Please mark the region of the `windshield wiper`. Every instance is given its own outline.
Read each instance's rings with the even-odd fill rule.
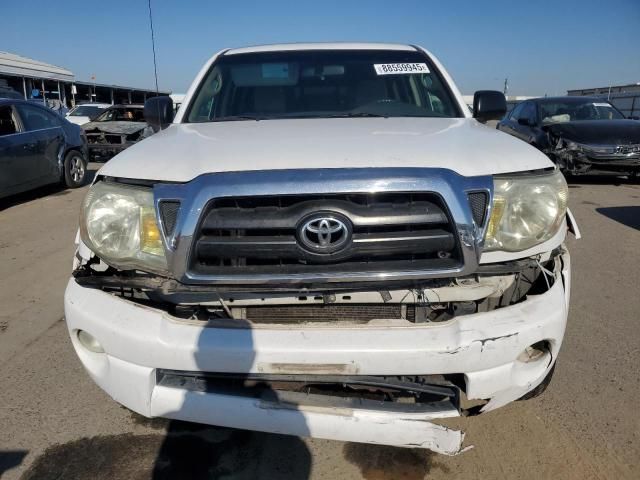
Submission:
[[[344,112],[346,113],[341,113],[328,115],[324,118],[360,118],[369,117],[388,118],[388,115],[378,114],[367,112]]]
[[[253,120],[258,121],[263,120],[269,118],[267,117],[262,116],[240,115],[235,115],[231,116],[228,116],[215,118],[210,121],[216,122],[223,121],[232,121]]]

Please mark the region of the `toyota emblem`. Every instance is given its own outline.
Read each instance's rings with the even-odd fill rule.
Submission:
[[[299,240],[304,248],[311,252],[324,254],[333,253],[341,249],[348,244],[351,239],[351,227],[349,221],[345,218],[341,218],[334,214],[323,213],[321,214],[315,214],[303,220],[298,229],[298,234]]]

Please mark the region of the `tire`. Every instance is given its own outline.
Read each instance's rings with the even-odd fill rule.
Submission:
[[[538,397],[543,394],[548,387],[550,383],[554,373],[556,364],[554,364],[552,368],[547,375],[543,381],[536,387],[532,390],[528,392],[519,399],[520,401],[532,399]]]
[[[75,150],[71,150],[66,154],[64,162],[64,184],[69,188],[76,188],[80,187],[84,184],[86,179],[87,163],[81,153]]]

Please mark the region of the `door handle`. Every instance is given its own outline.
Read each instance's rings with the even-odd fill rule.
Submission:
[[[23,145],[23,149],[27,151],[34,151],[36,148],[36,144],[34,143],[31,143]]]

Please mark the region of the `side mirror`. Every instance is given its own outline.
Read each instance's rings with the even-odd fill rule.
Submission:
[[[518,124],[525,126],[533,126],[533,125],[529,118],[518,118],[518,121],[517,119]]]
[[[474,118],[483,123],[490,120],[499,120],[503,118],[507,111],[506,99],[503,93],[498,91],[484,90],[475,92],[474,96],[473,105]]]
[[[153,128],[154,132],[164,129],[172,122],[174,114],[173,111],[173,100],[168,96],[157,96],[147,100],[144,105],[144,117],[146,122]]]

